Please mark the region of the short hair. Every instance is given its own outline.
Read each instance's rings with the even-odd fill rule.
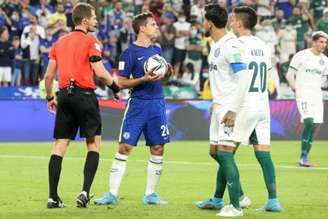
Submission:
[[[83,19],[86,18],[90,18],[92,15],[92,11],[96,10],[95,9],[93,6],[87,3],[79,3],[74,6],[72,14],[72,19],[75,26],[78,25],[80,25]]]
[[[317,32],[313,32],[312,35],[312,41],[316,41],[320,39],[318,38],[324,37],[322,38],[328,39],[328,36],[325,32],[321,31],[315,31]]]
[[[255,10],[250,7],[246,6],[238,6],[240,7],[235,7],[233,10],[234,14],[238,17],[239,21],[240,19],[243,23],[244,27],[250,30],[254,28],[257,23],[258,17],[257,19],[257,15],[255,11]]]
[[[153,18],[153,14],[150,12],[145,12],[141,13],[133,17],[132,24],[134,32],[137,34],[139,33],[140,27],[141,26],[146,24],[148,18]]]
[[[14,35],[12,39],[13,41],[16,40],[20,40],[20,37],[16,35],[15,36]]]
[[[223,28],[226,26],[228,19],[228,14],[226,10],[224,8],[217,4],[209,4],[205,6],[205,18],[210,21],[218,28]]]

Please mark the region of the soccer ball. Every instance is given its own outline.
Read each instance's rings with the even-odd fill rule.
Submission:
[[[157,75],[161,75],[162,76],[167,72],[168,66],[168,65],[165,59],[161,56],[157,54],[150,57],[145,61],[144,66],[144,70],[145,72],[149,72],[153,70],[153,74]]]

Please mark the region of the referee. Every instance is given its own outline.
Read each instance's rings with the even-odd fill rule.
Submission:
[[[115,99],[118,99],[119,88],[115,83],[110,75],[105,69],[102,61],[101,52],[101,47],[96,38],[88,34],[88,32],[95,32],[97,27],[97,23],[94,6],[84,3],[78,3],[73,9],[73,20],[75,27],[74,31],[60,38],[53,46],[49,54],[49,62],[45,77],[45,84],[47,95],[48,107],[48,111],[56,114],[54,133],[55,142],[48,168],[49,172],[49,195],[47,208],[61,208],[66,207],[58,196],[57,189],[61,170],[62,160],[69,145],[70,141],[75,139],[78,129],[80,129],[80,137],[85,137],[88,151],[85,162],[84,171],[84,179],[82,191],[77,198],[77,207],[86,207],[91,198],[89,193],[98,165],[101,140],[101,120],[98,102],[94,91],[96,87],[93,78],[93,72],[113,91]],[[58,96],[56,101],[53,95],[53,81],[56,70],[58,70],[59,88]]]

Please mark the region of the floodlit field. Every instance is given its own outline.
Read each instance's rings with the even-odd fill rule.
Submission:
[[[157,191],[162,199],[170,201],[167,206],[143,206],[142,200],[145,189],[147,160],[149,155],[147,147],[140,144],[128,159],[127,170],[121,186],[119,205],[112,208],[90,204],[87,209],[79,209],[75,207],[75,199],[82,186],[82,176],[85,153],[84,143],[78,142],[71,145],[64,160],[59,188],[60,195],[68,207],[64,209],[46,209],[46,203],[48,195],[47,166],[52,143],[0,143],[0,218],[91,218],[152,218],[156,219],[169,218],[187,219],[192,218],[215,218],[216,211],[196,209],[194,202],[205,199],[213,194],[217,169],[217,165],[208,155],[208,143],[204,141],[182,141],[172,143],[167,146],[163,174]],[[266,202],[267,195],[260,168],[255,158],[252,148],[244,147],[240,148],[237,154],[237,161],[240,171],[242,183],[245,193],[252,199],[252,207],[244,211],[245,218],[309,218],[313,219],[322,218],[328,218],[328,142],[315,142],[310,159],[319,166],[315,168],[299,168],[297,164],[299,153],[299,143],[292,141],[277,142],[273,143],[273,159],[275,163],[278,187],[278,193],[284,212],[280,213],[260,213],[254,210]],[[117,147],[115,142],[103,142],[100,165],[91,191],[98,197],[108,190],[108,176],[111,162]],[[225,197],[227,201],[227,191]]]

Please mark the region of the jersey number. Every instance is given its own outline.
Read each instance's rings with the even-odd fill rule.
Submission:
[[[261,92],[265,92],[267,88],[267,67],[266,63],[262,62],[261,63],[257,63],[253,61],[253,62],[250,63],[248,67],[249,70],[253,70],[253,75],[251,83],[249,90],[249,92],[259,92],[259,87],[255,84],[256,82],[257,76],[259,71],[260,77],[260,88]]]
[[[169,130],[167,125],[162,125],[161,127],[162,133],[162,137],[165,137],[169,135]]]

